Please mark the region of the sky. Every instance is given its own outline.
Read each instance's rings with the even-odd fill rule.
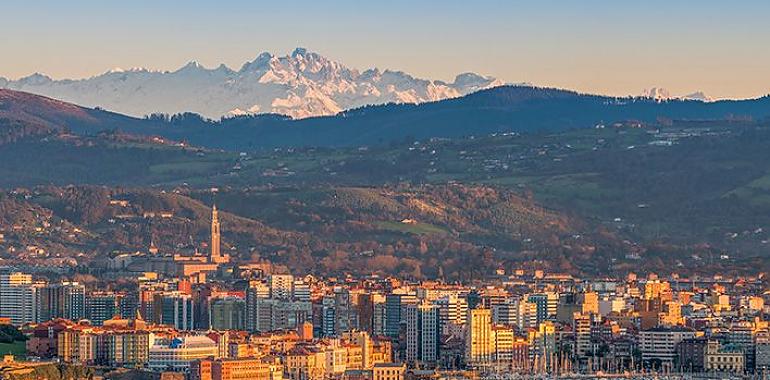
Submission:
[[[636,95],[651,87],[664,87],[677,96],[701,90],[716,98],[746,98],[770,94],[770,1],[655,0],[635,1],[609,0],[480,0],[296,1],[224,0],[212,1],[134,0],[3,0],[0,6],[0,77],[14,79],[40,71],[56,79],[89,77],[116,67],[173,70],[192,60],[212,68],[222,63],[236,69],[265,50],[283,56],[300,45],[356,69],[372,68],[402,70],[418,77],[451,81],[456,74],[471,71],[513,82],[527,82],[538,85],[611,95]]]

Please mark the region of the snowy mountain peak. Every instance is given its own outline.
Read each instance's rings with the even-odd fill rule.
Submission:
[[[269,63],[275,58],[272,54],[268,52],[262,52],[252,61],[244,63],[244,64],[239,71],[240,73],[258,71],[262,70],[269,65]]]
[[[649,89],[645,89],[642,93],[642,96],[656,100],[667,100],[672,98],[670,92],[664,88],[653,87]]]
[[[710,96],[709,96],[702,91],[698,91],[693,93],[683,96],[684,99],[692,100],[696,100],[704,102],[713,102],[714,98]]]
[[[24,85],[35,86],[42,86],[47,85],[53,82],[52,78],[44,74],[36,72],[26,77],[20,78],[17,82]],[[8,84],[13,83],[12,81]]]
[[[194,60],[189,62],[185,65],[176,71],[176,73],[186,72],[190,72],[207,71],[207,69],[198,62]]]
[[[667,89],[663,88],[659,88],[653,87],[654,88],[647,89],[642,92],[642,97],[645,97],[660,101],[676,99],[687,100],[693,100],[705,102],[711,102],[715,100],[703,92],[699,91],[689,94],[681,96],[675,96],[670,93]]]
[[[172,114],[183,112],[194,112],[210,118],[257,113],[278,113],[297,118],[335,114],[344,110],[372,104],[394,103],[419,103],[461,96],[471,92],[504,84],[501,80],[472,73],[464,73],[457,76],[453,83],[416,78],[402,71],[372,68],[360,72],[303,47],[298,47],[289,54],[280,57],[268,52],[261,53],[252,61],[244,63],[237,72],[224,65],[209,70],[194,60],[173,72],[111,70],[104,74],[81,80],[56,80],[37,74],[15,81],[0,81],[0,88],[7,88],[39,94],[90,107],[96,106],[129,115],[140,116],[158,112]]]

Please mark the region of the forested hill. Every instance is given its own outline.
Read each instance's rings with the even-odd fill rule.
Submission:
[[[503,86],[471,94],[464,97],[417,105],[409,104],[394,104],[365,107],[344,112],[334,116],[295,120],[279,115],[244,116],[214,121],[204,119],[194,114],[138,119],[103,111],[80,108],[80,117],[62,117],[59,106],[51,110],[50,102],[32,101],[41,97],[31,95],[0,98],[0,120],[19,120],[19,108],[24,110],[23,115],[36,115],[35,121],[57,121],[75,133],[92,134],[102,130],[118,129],[130,133],[144,135],[157,135],[203,147],[242,151],[280,147],[334,147],[384,144],[412,139],[473,136],[504,132],[562,131],[579,128],[592,128],[598,125],[632,121],[647,123],[671,120],[758,120],[770,117],[770,97],[737,101],[704,102],[688,100],[658,101],[646,98],[618,98],[581,94],[571,91],[521,86]],[[2,89],[0,94],[20,94]],[[73,114],[69,107],[65,116]]]

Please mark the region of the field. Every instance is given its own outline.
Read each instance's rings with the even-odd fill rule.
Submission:
[[[22,357],[26,356],[26,342],[20,341],[16,341],[12,343],[0,343],[0,355],[12,354],[17,357]]]

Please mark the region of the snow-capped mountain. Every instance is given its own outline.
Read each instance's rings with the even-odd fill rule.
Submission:
[[[682,97],[683,99],[692,100],[697,100],[705,102],[711,102],[715,100],[715,99],[710,96],[709,96],[702,91],[698,91],[693,93],[686,95]]]
[[[645,89],[642,93],[642,97],[645,97],[657,100],[667,100],[672,98],[670,92],[664,88],[660,88],[654,87],[649,89]]]
[[[236,71],[222,65],[213,69],[206,68],[195,62],[191,62],[176,71],[168,72],[152,71],[141,68],[127,70],[115,69],[91,78],[75,80],[56,80],[38,73],[13,81],[0,78],[0,87],[38,94],[89,107],[97,107],[134,116],[142,116],[156,112],[172,114],[184,112],[195,112],[209,118],[218,118],[224,116],[263,113],[279,113],[298,118],[335,114],[343,110],[371,104],[395,103],[419,103],[461,96],[475,91],[505,84],[500,80],[471,73],[459,74],[452,83],[415,78],[403,72],[386,70],[371,69],[361,72],[302,48],[297,48],[290,55],[279,57],[269,53],[262,53]]]
[[[688,100],[695,100],[705,102],[710,102],[715,100],[703,92],[699,91],[687,95],[679,96],[673,96],[667,89],[663,88],[653,87],[654,88],[646,89],[643,91],[641,96],[657,100],[659,101],[675,99]]]

